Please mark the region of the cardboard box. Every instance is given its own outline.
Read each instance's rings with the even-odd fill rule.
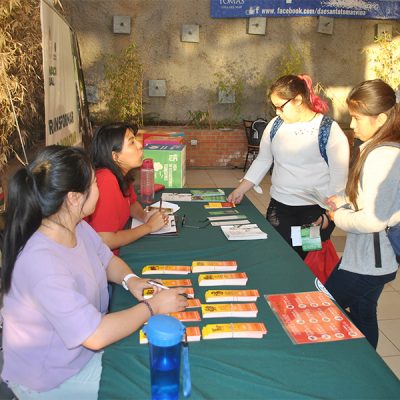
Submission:
[[[178,144],[146,144],[144,148],[144,158],[152,158],[154,162],[155,178],[155,183],[163,184],[168,188],[181,188],[185,185],[186,171],[186,146],[181,144],[177,145]]]
[[[149,136],[144,139],[144,145],[151,144],[164,144],[162,145],[171,144],[184,144],[184,140],[185,140],[183,136],[167,136],[163,135],[159,136],[154,135],[150,136]]]

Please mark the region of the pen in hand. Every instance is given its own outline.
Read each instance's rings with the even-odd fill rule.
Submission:
[[[147,282],[152,285],[162,289],[170,289],[170,288],[156,281],[152,280],[148,280]],[[185,293],[181,293],[183,294],[179,294],[182,296],[188,298],[188,295]]]
[[[161,197],[159,206],[159,210],[161,213],[162,207],[162,199]]]

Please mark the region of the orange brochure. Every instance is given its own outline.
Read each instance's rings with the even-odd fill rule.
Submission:
[[[235,203],[229,202],[210,202],[208,204],[204,205],[204,208],[207,209],[228,208],[232,208],[236,207]]]
[[[261,338],[268,332],[264,324],[265,323],[258,323],[256,322],[248,323],[238,322],[240,323],[218,324],[211,324],[205,325],[202,329],[202,335],[204,340],[212,339],[235,338]]]
[[[258,311],[257,307],[255,303],[249,303],[239,304],[204,304],[201,306],[203,318],[209,318],[242,317],[252,318],[257,316]]]
[[[148,288],[143,290],[143,297],[146,299],[151,298],[154,294],[154,288]],[[184,292],[187,296],[189,298],[194,298],[194,289],[191,287],[186,287]]]
[[[321,292],[305,292],[303,293],[295,293],[271,295],[265,295],[266,300],[277,317],[290,338],[294,344],[302,344],[328,342],[361,338],[365,337],[357,328],[335,304],[327,295]]]
[[[247,282],[248,278],[246,273],[238,273],[216,274],[199,274],[198,280],[199,286],[228,286],[226,285],[235,286],[245,286]]]
[[[191,270],[191,266],[169,265],[148,265],[142,268],[142,275],[157,274],[189,274]]]
[[[192,271],[193,273],[202,272],[215,272],[232,271],[236,271],[237,269],[237,262],[233,260],[229,261],[193,261],[192,264]]]
[[[171,313],[169,315],[178,319],[179,321],[184,322],[200,321],[201,320],[200,315],[198,311],[185,311],[181,312]]]
[[[258,290],[207,290],[205,294],[206,303],[223,302],[255,302],[260,295],[259,294]]]
[[[161,280],[162,284],[168,287],[177,287],[192,286],[192,283],[190,279],[186,279],[168,280],[163,280],[165,279]]]
[[[191,342],[200,341],[201,337],[200,327],[196,326],[185,327],[188,342]],[[139,335],[140,344],[147,344],[148,340],[146,334],[142,331],[144,330],[140,330]]]
[[[194,299],[194,298],[192,299],[188,299],[188,306],[186,307],[187,309],[190,308],[199,308],[201,307],[201,303],[199,299]]]

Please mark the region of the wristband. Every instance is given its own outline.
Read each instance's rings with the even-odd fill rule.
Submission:
[[[153,315],[154,317],[154,313],[152,308],[150,304],[147,300],[143,300],[139,303],[142,303],[146,305],[152,317]]]
[[[127,285],[128,280],[133,277],[137,277],[138,276],[132,273],[130,273],[126,275],[123,279],[121,283],[125,290],[129,290],[128,286]]]

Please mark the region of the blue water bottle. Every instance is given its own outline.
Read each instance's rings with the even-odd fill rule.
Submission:
[[[165,315],[155,315],[149,319],[148,323],[143,329],[148,339],[150,359],[151,383],[152,400],[178,400],[179,396],[180,369],[181,355],[181,344],[185,329],[184,325],[176,318]]]

